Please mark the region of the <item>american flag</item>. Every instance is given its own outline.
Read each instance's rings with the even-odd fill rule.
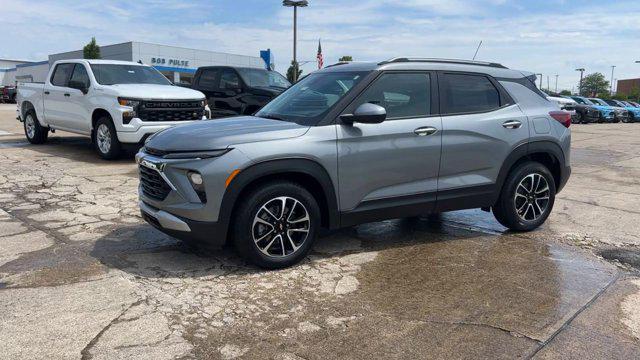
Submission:
[[[321,69],[323,66],[323,56],[322,51],[321,44],[320,40],[319,40],[317,56],[318,69]]]

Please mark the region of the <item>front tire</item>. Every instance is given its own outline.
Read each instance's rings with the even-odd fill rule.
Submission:
[[[46,142],[48,138],[49,129],[41,126],[34,111],[30,110],[26,114],[24,122],[24,127],[25,135],[28,141],[32,144],[42,144]]]
[[[241,256],[259,267],[273,269],[288,267],[302,260],[310,250],[315,241],[320,223],[320,211],[316,200],[306,189],[295,183],[289,182],[271,182],[256,188],[239,200],[239,207],[236,212],[233,227],[233,240],[236,249]]]
[[[105,116],[101,118],[96,122],[96,126],[93,132],[93,142],[96,150],[103,159],[110,160],[117,159],[121,153],[122,149],[122,146],[117,137],[117,134],[113,123],[110,118]]]
[[[548,169],[542,164],[535,162],[526,162],[512,170],[504,184],[500,197],[493,208],[494,217],[504,226],[514,231],[532,231],[544,223],[551,212],[555,201],[556,189],[554,178]]]

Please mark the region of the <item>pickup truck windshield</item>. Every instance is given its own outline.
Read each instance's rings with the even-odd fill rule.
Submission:
[[[170,81],[163,76],[160,72],[148,66],[111,64],[91,64],[91,68],[98,83],[102,85],[129,84],[147,84],[168,85],[172,85]]]
[[[269,103],[258,112],[255,116],[266,118],[292,122],[303,125],[312,126],[316,125],[321,118],[363,78],[366,72],[332,72],[330,73],[323,73],[311,74],[301,80]]]
[[[274,71],[269,71],[261,69],[237,68],[240,75],[247,85],[251,87],[273,87],[285,89],[291,86],[291,83],[279,73]]]

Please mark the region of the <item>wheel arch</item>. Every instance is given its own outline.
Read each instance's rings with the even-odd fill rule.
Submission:
[[[96,108],[92,113],[91,120],[91,124],[92,124],[91,128],[93,132],[95,130],[95,126],[98,120],[104,116],[106,116],[113,121],[113,119],[110,113],[106,110],[102,108]]]
[[[295,182],[308,190],[317,201],[321,211],[321,222],[323,227],[333,229],[339,227],[338,202],[333,182],[324,167],[314,160],[299,158],[301,159],[285,159],[271,160],[255,164],[241,171],[232,181],[225,192],[220,209],[219,221],[231,226],[231,221],[237,208],[238,200],[253,189],[267,182],[279,180],[283,180]]]
[[[507,177],[512,170],[522,163],[528,161],[533,161],[540,162],[549,169],[553,176],[558,193],[564,185],[566,179],[563,179],[563,172],[565,168],[565,160],[564,153],[559,145],[551,141],[535,141],[520,145],[510,154],[503,164],[499,173],[497,181],[497,193],[494,200],[496,202],[501,192]]]

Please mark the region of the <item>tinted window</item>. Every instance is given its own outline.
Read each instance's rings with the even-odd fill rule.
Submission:
[[[67,82],[72,71],[74,67],[74,64],[60,64],[56,66],[56,67],[52,76],[51,81],[52,85],[57,86],[63,87],[67,87]]]
[[[71,76],[70,81],[76,81],[84,84],[88,89],[90,85],[90,80],[88,74],[84,65],[80,64],[76,64],[74,68],[73,72]]]
[[[496,109],[500,107],[500,96],[499,92],[493,84],[487,77],[480,75],[454,74],[444,74],[441,87],[442,91],[441,96],[443,99],[443,113],[448,114],[465,113],[489,111]]]
[[[388,119],[426,116],[431,113],[430,104],[430,78],[429,74],[407,74],[392,73],[388,74],[384,74],[375,81],[356,101],[353,109],[364,103],[370,103],[382,106],[386,109]]]
[[[285,89],[292,85],[291,83],[279,73],[274,71],[269,71],[261,69],[237,68],[240,75],[248,86],[253,87],[273,87]]]
[[[332,72],[327,73],[312,73],[302,79],[269,103],[258,112],[256,116],[293,122],[310,126],[316,125],[319,120],[365,76],[364,72]]]
[[[155,69],[149,66],[136,65],[104,64],[92,64],[91,68],[98,83],[104,85],[127,84],[148,84],[171,85],[171,82]]]
[[[239,77],[236,72],[230,69],[226,69],[222,71],[220,78],[219,87],[221,89],[236,89],[240,88],[240,82]]]
[[[218,70],[213,69],[209,69],[207,70],[203,70],[198,81],[198,85],[203,88],[208,89],[216,89],[217,87],[216,77],[217,77]]]

